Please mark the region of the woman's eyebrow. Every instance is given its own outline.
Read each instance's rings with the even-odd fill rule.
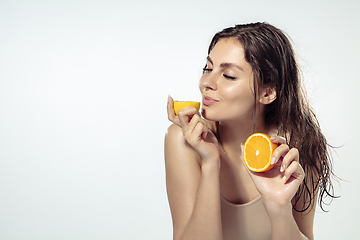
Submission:
[[[223,63],[219,66],[222,68],[226,68],[231,67],[239,68],[237,69],[244,71],[242,70],[244,69],[239,66],[233,63]],[[213,65],[213,62],[209,56],[207,56],[207,61],[211,64]]]
[[[238,68],[239,70],[244,71],[242,70],[244,69],[239,66],[233,63],[223,63],[219,66],[223,68],[232,67]]]

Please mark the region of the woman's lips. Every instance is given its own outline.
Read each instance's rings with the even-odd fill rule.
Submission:
[[[204,96],[202,102],[205,106],[206,106],[219,102],[219,101],[207,96]]]

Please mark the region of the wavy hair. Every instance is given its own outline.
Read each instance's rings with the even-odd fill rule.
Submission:
[[[300,186],[294,198],[295,202],[293,207],[296,211],[303,212],[314,206],[316,194],[320,194],[318,200],[321,208],[324,212],[323,204],[326,204],[323,198],[330,197],[331,199],[336,198],[331,180],[336,178],[332,170],[332,164],[329,150],[329,145],[321,130],[315,114],[308,101],[304,90],[301,83],[300,73],[292,46],[287,36],[279,29],[267,23],[251,23],[227,28],[215,34],[209,46],[208,52],[209,54],[215,45],[220,39],[227,38],[237,39],[243,46],[246,61],[251,65],[254,76],[254,88],[271,86],[275,87],[277,96],[275,100],[270,104],[266,105],[264,111],[264,119],[267,126],[277,125],[280,134],[285,136],[288,144],[290,148],[294,147],[299,150],[300,158],[300,162],[306,174],[305,180]],[[302,195],[305,199],[304,204],[299,210],[295,207]],[[255,90],[255,99],[257,99],[257,95]]]

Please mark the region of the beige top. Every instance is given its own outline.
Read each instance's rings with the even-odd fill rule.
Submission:
[[[221,212],[223,232],[223,240],[266,240],[271,239],[271,229],[270,220],[268,215],[263,204],[261,196],[248,203],[244,204],[234,204],[228,201],[221,195]]]

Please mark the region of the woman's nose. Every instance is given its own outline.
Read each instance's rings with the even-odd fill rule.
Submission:
[[[215,77],[210,74],[206,74],[208,75],[203,75],[200,81],[200,83],[201,87],[205,90],[216,90],[217,83]]]

